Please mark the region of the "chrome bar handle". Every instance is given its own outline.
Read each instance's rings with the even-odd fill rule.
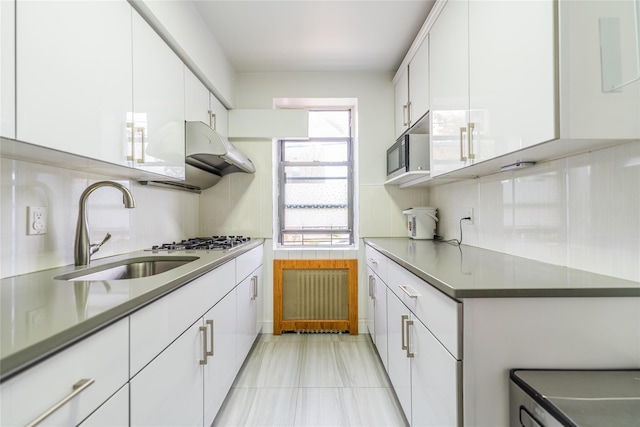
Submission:
[[[255,282],[254,280],[255,286],[255,298],[257,299],[259,295],[259,286],[258,288],[259,282],[259,278],[256,274],[256,276],[254,276]]]
[[[409,126],[410,126],[411,122],[411,103],[412,102],[408,101],[407,106],[407,121],[406,125]]]
[[[204,326],[199,326],[199,331],[203,333],[203,358],[199,360],[199,364],[202,365],[206,365],[207,363],[207,358],[208,354],[207,349],[207,328]]]
[[[414,321],[412,320],[407,320],[406,324],[406,333],[407,339],[406,354],[407,358],[413,358],[415,354],[410,351],[410,332],[409,328],[413,325]]]
[[[407,344],[405,342],[405,320],[409,321],[408,320],[409,316],[407,315],[401,315],[401,334],[402,338],[401,343],[401,349],[403,350],[407,350],[408,348]]]
[[[132,122],[127,122],[127,127],[129,131],[130,135],[131,152],[131,156],[127,156],[127,161],[132,161],[132,163],[135,159],[135,136],[134,123]]]
[[[35,427],[59,409],[76,396],[93,384],[95,380],[93,379],[81,379],[72,386],[73,391],[68,395],[58,402],[45,412],[35,419],[29,423],[26,427]]]
[[[403,105],[403,126],[408,126],[408,104],[404,104],[406,105]]]
[[[463,140],[464,140],[463,134],[466,132],[467,128],[465,127],[460,127],[460,134],[459,138],[460,146],[460,161],[465,161],[468,159],[467,158],[464,154],[464,144]]]
[[[370,264],[373,264],[378,265],[378,261],[374,258],[370,257],[372,258],[368,258],[368,261],[372,263]]]
[[[214,320],[210,319],[206,321],[206,325],[211,327],[210,328],[210,334],[211,350],[206,352],[207,357],[208,356],[214,356]]]
[[[375,300],[376,298],[376,277],[372,275],[371,295],[372,299]]]
[[[468,147],[468,158],[471,160],[475,159],[475,155],[473,151],[473,131],[475,126],[473,122],[469,123],[468,124],[468,131],[467,135]]]
[[[136,160],[138,161],[136,162],[143,164],[146,162],[145,155],[145,126],[141,126],[136,128],[136,131],[140,133],[141,137],[141,158]]]
[[[421,296],[422,295],[415,291],[416,290],[407,285],[399,285],[398,287],[408,296],[411,298],[417,298]],[[413,293],[412,293],[407,289],[410,288],[413,290]]]

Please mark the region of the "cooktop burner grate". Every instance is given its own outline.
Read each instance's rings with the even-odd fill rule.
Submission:
[[[198,237],[186,239],[179,242],[166,243],[152,246],[151,250],[157,251],[162,250],[205,250],[230,249],[238,246],[251,240],[251,237],[237,236],[212,236],[210,237]]]

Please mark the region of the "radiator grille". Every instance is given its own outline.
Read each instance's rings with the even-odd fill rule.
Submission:
[[[349,273],[347,269],[306,269],[300,270],[288,269],[283,271],[283,320],[349,320]]]

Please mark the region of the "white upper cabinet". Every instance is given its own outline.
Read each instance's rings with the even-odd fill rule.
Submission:
[[[430,102],[429,95],[429,41],[427,35],[411,60],[409,66],[409,76],[410,126],[414,125],[422,117],[429,111]]]
[[[468,5],[467,1],[449,1],[444,7],[429,33],[430,68],[431,124],[430,130],[432,147],[431,172],[432,176],[455,169],[466,166],[468,157],[466,129],[468,121],[469,102]]]
[[[401,73],[394,87],[394,94],[395,106],[394,110],[395,114],[395,133],[396,139],[407,130],[409,126],[409,94],[408,85],[409,71],[407,66]]]
[[[226,108],[205,86],[195,75],[194,73],[185,66],[185,120],[190,121],[200,121],[207,124],[223,136],[228,137],[228,112]]]
[[[394,88],[395,92],[395,122],[396,138],[398,137],[416,123],[429,109],[429,47],[428,38],[425,38],[417,50],[411,60],[409,64],[399,75]]]
[[[619,1],[596,1],[580,2],[564,1],[560,3],[561,93],[561,137],[579,139],[640,139],[640,27],[640,4],[633,0]]]
[[[45,2],[17,1],[16,6],[16,58],[17,120],[16,139],[26,142],[117,164],[126,163],[127,115],[132,109],[131,7],[125,0],[103,2]],[[5,58],[3,36],[3,68]],[[5,16],[3,12],[3,33]]]
[[[199,79],[195,76],[191,70],[184,66],[185,80],[185,121],[199,121],[209,124],[209,91]]]
[[[10,138],[15,138],[15,18],[15,2],[14,0],[0,2],[0,105],[0,136]]]
[[[470,149],[475,158],[468,158],[471,163],[478,162],[557,138],[556,130],[557,102],[555,80],[556,71],[554,2],[550,0],[538,1],[523,1],[493,2],[482,0],[469,0],[469,80],[470,114],[467,135],[471,137]]]
[[[447,2],[430,32],[432,128],[432,174],[437,175],[557,138],[556,125],[557,112],[554,8],[554,1],[520,2],[489,2],[477,0]]]
[[[226,137],[230,136],[229,135],[228,128],[228,111],[224,105],[212,94],[209,94],[209,102],[210,126],[214,129],[220,134]]]
[[[128,125],[131,143],[127,157],[133,167],[174,178],[184,179],[185,171],[185,91],[184,64],[160,37],[143,19],[138,13],[133,13],[133,113],[128,116]]]

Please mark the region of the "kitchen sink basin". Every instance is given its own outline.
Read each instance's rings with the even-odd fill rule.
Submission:
[[[182,257],[178,256],[172,257],[164,256],[162,257],[145,257],[133,258],[94,267],[91,267],[55,277],[57,280],[80,281],[97,281],[124,280],[148,277],[163,273],[191,262],[200,258],[189,256]]]

